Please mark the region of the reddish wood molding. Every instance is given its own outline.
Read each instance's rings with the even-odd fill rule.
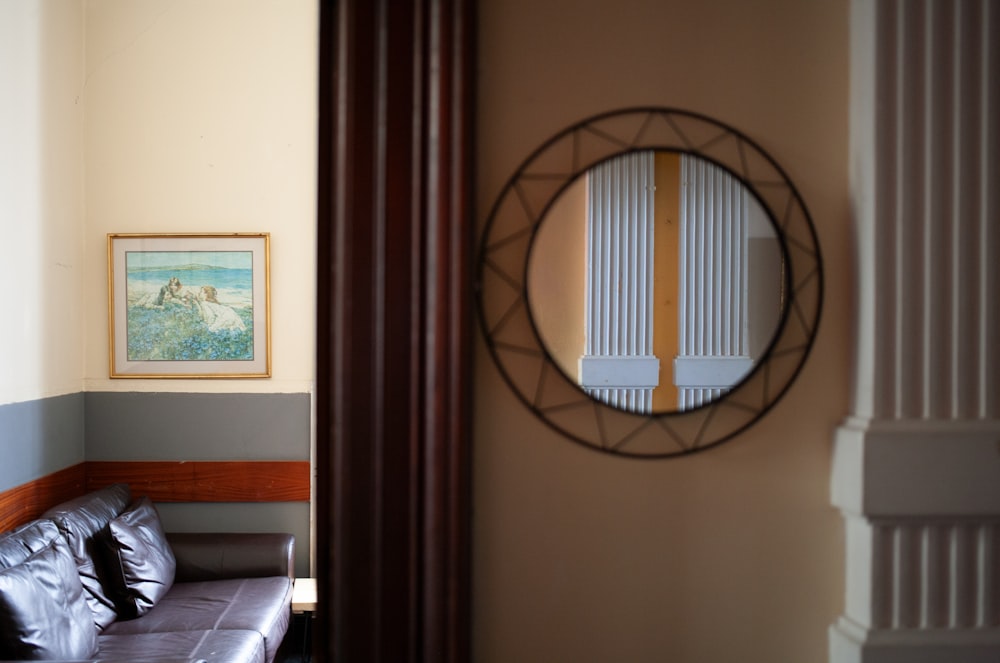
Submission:
[[[82,494],[85,490],[86,480],[86,463],[80,463],[0,493],[0,531],[5,531],[39,517],[43,513],[52,506]]]
[[[310,463],[306,461],[90,461],[75,465],[0,493],[0,531],[6,531],[38,517],[51,507],[90,491],[115,483],[129,483],[133,496],[147,495],[155,502],[267,502],[310,501]]]
[[[87,465],[87,490],[93,490],[115,483],[128,483],[134,496],[147,495],[155,502],[281,502],[310,500],[309,461],[89,461]]]

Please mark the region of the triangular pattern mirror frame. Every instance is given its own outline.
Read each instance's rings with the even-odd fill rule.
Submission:
[[[803,200],[781,167],[751,139],[735,129],[703,115],[679,109],[648,107],[611,111],[580,122],[555,135],[524,161],[499,195],[481,234],[476,289],[480,326],[492,359],[510,387],[529,410],[568,439],[603,453],[638,458],[666,458],[684,456],[709,449],[734,438],[766,414],[789,389],[810,353],[819,323],[823,296],[823,270],[817,235]],[[504,256],[503,263],[515,266],[523,275],[532,243],[516,235],[533,235],[548,208],[565,187],[597,162],[638,150],[669,150],[701,157],[729,171],[744,183],[768,213],[780,240],[789,286],[779,327],[765,355],[748,375],[721,397],[699,408],[643,415],[622,411],[588,396],[561,373],[540,336],[526,299],[527,287],[512,295],[510,282],[485,275],[497,252],[519,251],[520,256]],[[496,297],[516,318],[516,343],[510,343],[511,327],[496,324]]]

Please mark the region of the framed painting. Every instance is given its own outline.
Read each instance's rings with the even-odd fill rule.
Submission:
[[[233,234],[108,234],[110,378],[270,378],[269,233],[241,233]]]

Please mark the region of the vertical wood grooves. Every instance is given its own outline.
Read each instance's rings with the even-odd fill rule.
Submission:
[[[1000,626],[1000,613],[997,608],[1000,598],[997,577],[997,541],[1000,523],[993,521],[982,523],[956,521],[924,523],[909,522],[875,525],[872,537],[873,578],[876,582],[872,589],[872,627],[893,629],[948,629],[989,628]]]
[[[911,628],[917,626],[917,618],[919,614],[919,600],[923,584],[920,575],[919,537],[911,526],[900,526],[895,529],[893,556],[893,616],[892,627],[897,628]]]
[[[996,258],[1000,253],[1000,188],[995,184],[1000,178],[1000,124],[997,120],[1000,115],[1000,85],[995,84],[1000,77],[1000,46],[995,38],[1000,32],[1000,11],[995,2],[983,0],[982,5],[985,18],[982,23],[984,31],[981,46],[984,52],[983,63],[982,98],[986,101],[981,113],[983,125],[980,131],[982,163],[981,168],[984,197],[982,222],[983,252],[982,262],[985,272],[982,283],[983,293],[980,314],[984,320],[981,352],[979,362],[982,372],[981,402],[983,418],[1000,419],[1000,349],[996,340],[1000,335],[1000,312],[995,304],[997,285],[1000,280],[1000,267]]]
[[[868,260],[862,268],[869,270],[872,287],[864,288],[871,296],[865,300],[869,307],[863,314],[871,317],[871,346],[866,353],[871,365],[873,388],[870,395],[871,402],[859,402],[856,409],[869,412],[876,419],[898,418],[896,394],[899,390],[899,354],[902,350],[895,341],[898,335],[899,299],[897,290],[899,279],[899,253],[896,249],[899,231],[898,191],[900,136],[896,115],[898,91],[898,16],[893,2],[874,2],[873,82],[858,93],[857,98],[872,97],[874,155],[862,157],[871,163],[871,175],[874,179],[872,219],[865,219],[865,230],[872,235],[871,247],[863,242]],[[869,64],[865,62],[855,66],[852,76],[860,77]],[[859,380],[858,392],[863,393],[864,380]],[[866,365],[858,365],[859,373],[866,372]]]
[[[903,341],[905,327],[904,314],[905,295],[902,291],[906,266],[903,261],[906,254],[903,224],[906,212],[903,204],[905,156],[903,150],[906,144],[905,131],[901,110],[907,105],[903,99],[905,79],[902,63],[906,61],[903,36],[906,32],[904,25],[904,16],[897,2],[876,3],[881,7],[892,8],[894,12],[886,18],[895,24],[892,33],[893,59],[886,63],[890,81],[894,84],[892,104],[888,104],[894,114],[888,124],[894,128],[893,152],[888,167],[894,175],[892,205],[892,248],[884,247],[892,253],[891,265],[894,269],[891,282],[886,284],[893,294],[892,336],[884,350],[893,353],[894,363],[891,373],[893,379],[893,393],[888,404],[893,418],[898,419],[906,418],[902,400],[903,385],[905,381],[906,348]],[[876,91],[881,87],[876,82]]]
[[[879,39],[875,94],[892,109],[890,116],[876,116],[877,131],[892,139],[877,143],[877,171],[892,178],[893,199],[880,201],[876,209],[879,225],[888,227],[876,232],[878,261],[874,271],[881,290],[892,293],[893,300],[874,312],[878,331],[876,357],[887,353],[894,358],[888,378],[893,390],[874,389],[873,413],[895,419],[985,419],[998,415],[998,313],[990,299],[995,293],[998,211],[996,114],[1000,113],[997,46],[988,39],[997,29],[996,8],[982,0],[952,2],[878,2]],[[886,379],[877,371],[876,382]]]
[[[376,93],[367,102],[372,104],[374,118],[373,125],[372,168],[370,190],[362,192],[368,199],[370,220],[366,245],[362,252],[372,264],[370,279],[357,279],[357,283],[367,290],[364,305],[372,319],[360,323],[369,327],[374,337],[381,337],[387,332],[385,296],[388,266],[383,266],[379,260],[387,254],[387,222],[389,201],[409,200],[413,192],[400,186],[394,193],[400,197],[389,197],[389,187],[400,184],[388,182],[388,149],[411,148],[407,139],[400,145],[394,127],[389,124],[389,62],[396,49],[412,50],[412,35],[398,33],[386,0],[373,0],[374,24],[380,26],[373,44],[372,67]],[[388,588],[407,576],[401,572],[399,562],[391,563],[386,554],[389,538],[389,524],[394,514],[388,514],[387,486],[401,478],[387,475],[385,468],[376,461],[368,460],[371,481],[372,521],[369,533],[371,540],[371,584],[376,606],[380,605]],[[386,384],[387,348],[385,344],[373,344],[370,357],[364,358],[371,363],[370,394],[372,411],[376,413],[367,424],[370,430],[373,458],[382,458],[398,452],[399,448],[391,449],[386,445],[387,423],[377,413],[383,412],[388,400],[384,391],[390,386]],[[371,615],[375,633],[380,633],[397,614],[395,609],[389,614],[374,607]],[[404,582],[398,594],[399,605],[408,606],[414,599],[412,589]],[[386,653],[386,644],[380,636],[372,640],[373,659],[380,660]],[[390,543],[410,549],[407,537]],[[401,522],[404,533],[410,520],[408,514]],[[409,265],[409,255],[394,256]],[[405,325],[401,331],[409,337],[410,331]],[[409,388],[401,396],[409,399]],[[409,483],[404,480],[400,484],[408,487]]]
[[[1000,113],[1000,96],[989,81],[1000,75],[1000,66],[994,66],[1000,49],[990,45],[990,34],[998,34],[999,26],[991,24],[996,16],[1000,15],[987,0],[975,5],[979,12],[979,28],[970,59],[976,61],[979,76],[974,78],[970,71],[970,88],[968,94],[970,144],[968,155],[978,155],[964,179],[976,184],[974,203],[968,222],[971,232],[979,238],[976,255],[978,268],[972,275],[978,287],[978,296],[974,301],[974,308],[981,315],[973,332],[978,342],[969,340],[974,353],[968,360],[973,367],[967,375],[973,391],[969,400],[976,405],[972,416],[979,418],[994,418],[1000,415],[1000,408],[992,409],[989,404],[995,400],[990,393],[990,375],[996,376],[996,365],[991,366],[990,355],[994,344],[990,342],[991,322],[995,322],[995,307],[990,306],[990,298],[995,295],[988,284],[996,282],[995,274],[991,280],[991,256],[989,200],[997,174],[995,161],[991,180],[990,154],[995,154],[1000,147],[996,129],[990,132],[990,112]],[[983,58],[974,58],[975,52],[983,52]],[[991,132],[994,140],[992,145],[990,140]],[[994,215],[1000,211],[994,207]]]
[[[927,359],[923,352],[924,334],[922,312],[924,304],[921,279],[925,269],[922,230],[925,221],[919,203],[922,197],[922,175],[926,159],[925,120],[924,66],[923,47],[925,40],[923,17],[924,2],[899,2],[900,33],[898,61],[900,90],[896,107],[900,135],[898,140],[900,175],[897,185],[897,195],[900,200],[897,233],[898,273],[897,364],[899,387],[897,410],[899,419],[921,419],[921,399],[922,371]]]
[[[964,120],[960,101],[967,86],[963,79],[963,67],[964,61],[961,49],[955,45],[962,42],[964,28],[963,23],[967,14],[960,5],[955,8],[954,26],[951,32],[953,55],[951,73],[953,88],[950,109],[953,118],[950,157],[952,165],[948,182],[952,192],[950,208],[947,212],[953,221],[950,227],[950,268],[951,290],[947,317],[951,342],[946,353],[946,366],[951,387],[946,403],[950,417],[959,418],[963,417],[960,370],[963,365],[962,347],[969,339],[961,335],[967,323],[965,319],[965,291],[959,286],[963,282],[961,265],[963,226],[967,224],[967,215],[962,213],[963,187],[963,173],[961,158],[964,143],[963,136]],[[974,292],[978,285],[970,281],[967,288]]]
[[[977,53],[981,48],[977,26],[980,20],[978,4],[969,3],[956,5],[953,72],[955,82],[952,110],[954,120],[952,154],[953,166],[951,184],[953,190],[951,215],[952,221],[952,307],[950,312],[952,345],[950,354],[952,391],[950,406],[951,416],[958,419],[978,417],[976,357],[981,343],[976,314],[978,304],[984,285],[980,280],[979,256],[975,246],[980,242],[967,241],[979,233],[977,219],[980,200],[978,169],[965,163],[963,156],[975,164],[978,148],[975,138],[981,101],[976,101],[982,93],[979,84],[981,61],[965,52]]]
[[[345,1],[321,3],[317,375],[318,571],[320,606],[316,621],[329,637],[316,640],[318,658],[325,660],[452,662],[468,660],[468,510],[468,413],[470,330],[471,180],[473,9],[465,0]]]
[[[960,523],[953,529],[951,569],[952,577],[952,590],[950,598],[950,624],[956,628],[970,628],[974,626],[976,615],[976,590],[978,570],[976,545],[977,541],[977,528]]]
[[[950,378],[949,363],[951,342],[947,332],[949,303],[953,299],[950,284],[950,237],[947,223],[948,203],[953,194],[949,175],[953,169],[949,139],[953,134],[954,119],[950,112],[950,100],[954,94],[954,80],[947,65],[953,60],[953,11],[940,2],[928,2],[925,13],[927,27],[925,103],[927,110],[925,129],[928,145],[924,180],[921,187],[924,192],[924,230],[927,264],[924,271],[926,299],[923,324],[926,331],[923,354],[925,358],[921,414],[925,418],[948,418],[951,414],[949,406]]]
[[[892,542],[894,537],[892,528],[882,524],[873,524],[871,549],[872,563],[871,578],[872,578],[870,606],[871,612],[870,620],[873,627],[881,629],[892,627],[892,616],[894,612],[894,603],[892,592],[894,585],[894,565],[892,555],[893,549]]]
[[[997,570],[997,563],[1000,553],[998,549],[998,536],[1000,536],[1000,527],[981,526],[977,529],[976,554],[976,566],[978,582],[976,584],[976,611],[975,628],[985,628],[1000,624],[1000,574]]]
[[[919,625],[923,628],[931,628],[940,627],[946,620],[945,614],[948,603],[947,586],[942,577],[937,571],[944,563],[947,544],[946,535],[939,527],[925,527],[922,533],[921,572],[922,580],[921,584],[920,615]]]

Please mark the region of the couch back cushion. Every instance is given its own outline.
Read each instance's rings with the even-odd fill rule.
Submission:
[[[97,652],[97,629],[85,598],[75,562],[65,540],[57,535],[48,544],[19,563],[0,571],[0,660],[87,659]]]
[[[143,497],[116,518],[110,522],[110,550],[111,562],[115,569],[119,614],[124,617],[136,617],[146,614],[172,586],[175,578],[176,562],[173,552],[164,534],[157,510],[148,497]]]
[[[109,523],[126,509],[131,499],[128,484],[116,484],[61,504],[47,511],[43,516],[53,520],[68,543],[74,559],[95,624],[102,629],[117,618],[115,602],[112,597],[114,586],[111,580],[107,551],[110,534]]]
[[[33,554],[47,547],[55,539],[61,536],[57,527],[52,520],[35,520],[20,526],[13,530],[0,534],[0,568],[8,568],[18,565],[26,560]]]

